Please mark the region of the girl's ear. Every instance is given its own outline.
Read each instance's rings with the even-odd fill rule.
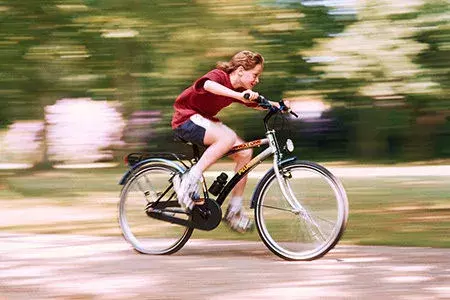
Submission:
[[[243,75],[243,71],[245,70],[243,66],[239,66],[237,69],[237,73],[240,77],[241,76]]]

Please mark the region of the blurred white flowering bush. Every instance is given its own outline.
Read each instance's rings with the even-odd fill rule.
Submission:
[[[43,121],[17,121],[10,125],[6,130],[0,131],[0,164],[15,164],[19,163],[31,166],[42,161],[46,154],[47,159],[53,162],[68,164],[81,163],[90,163],[100,161],[108,161],[113,159],[112,147],[122,146],[122,134],[125,124],[124,119],[111,102],[101,101],[94,101],[88,98],[79,98],[77,99],[61,99],[51,106],[46,106],[46,129]],[[47,132],[45,141],[44,136],[45,129]]]
[[[111,160],[113,157],[112,151],[107,149],[112,146],[116,146],[121,144],[121,137],[125,122],[122,116],[113,106],[110,102],[104,101],[94,101],[89,98],[79,98],[77,99],[61,99],[51,106],[46,107],[47,136],[48,152],[49,160],[53,161],[62,162],[66,164],[73,163],[86,163]]]
[[[0,134],[0,163],[24,163],[33,164],[40,161],[43,155],[43,150],[41,146],[44,125],[42,121],[18,121],[8,126],[7,130]]]

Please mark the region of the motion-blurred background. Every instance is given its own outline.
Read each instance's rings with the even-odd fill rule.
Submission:
[[[196,0],[46,0],[0,0],[0,165],[6,169],[28,169],[22,172],[6,171],[0,178],[1,199],[37,199],[51,206],[73,203],[90,203],[85,193],[90,191],[96,201],[112,204],[105,193],[113,192],[117,201],[117,191],[112,189],[121,171],[96,171],[92,173],[48,173],[59,166],[86,163],[118,164],[125,153],[132,151],[175,151],[179,146],[173,142],[170,124],[173,103],[177,95],[197,78],[213,68],[217,61],[227,60],[237,51],[248,49],[262,53],[266,60],[264,73],[257,91],[271,99],[289,99],[301,119],[290,122],[298,154],[304,159],[323,162],[388,163],[446,162],[450,155],[450,3],[446,0],[344,0],[340,1],[298,0]],[[450,226],[448,200],[448,177],[346,180],[352,207],[351,220],[362,227],[351,226],[347,236],[370,243],[398,243],[398,232],[413,233],[402,243],[416,245],[420,234],[428,245],[449,245],[448,232]],[[221,119],[248,141],[262,136],[262,113],[235,104],[221,113]],[[83,217],[79,226],[59,228],[59,232],[81,232],[87,221]],[[370,238],[374,224],[384,224],[376,232],[385,239]],[[11,229],[15,223],[4,223],[4,228]],[[32,230],[24,225],[16,230]]]
[[[86,0],[14,1],[2,0],[0,4],[1,29],[0,40],[0,120],[1,162],[20,162],[24,163],[102,161],[116,159],[112,151],[128,147],[160,150],[171,147],[170,121],[174,99],[186,87],[221,60],[227,60],[238,50],[249,49],[262,53],[266,59],[265,70],[258,91],[272,99],[289,99],[304,119],[295,123],[296,143],[307,159],[374,161],[389,162],[425,160],[450,157],[450,21],[450,3],[444,0],[366,1],[313,1],[303,0],[219,1],[211,0],[189,1]],[[261,115],[240,106],[223,111],[222,119],[247,139],[261,137]]]

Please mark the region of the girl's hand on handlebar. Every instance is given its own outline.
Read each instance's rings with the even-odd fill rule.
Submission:
[[[288,100],[282,100],[278,103],[280,111],[283,113],[289,113],[298,118],[298,115],[294,112],[291,110],[290,103]]]
[[[242,100],[246,102],[252,102],[256,101],[256,100],[259,96],[259,94],[258,93],[251,90],[247,90],[241,93],[241,100]]]
[[[290,105],[290,101],[288,100],[283,100],[283,103],[286,108],[284,111],[285,112],[289,112],[291,108]]]
[[[290,102],[287,100],[281,100],[278,102],[274,102],[270,101],[271,104],[279,109],[281,113],[285,113],[290,111]]]

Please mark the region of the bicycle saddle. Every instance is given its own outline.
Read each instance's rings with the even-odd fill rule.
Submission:
[[[176,136],[174,136],[173,139],[175,142],[181,142],[185,144],[193,146],[191,145],[193,145],[192,143],[181,138]]]

